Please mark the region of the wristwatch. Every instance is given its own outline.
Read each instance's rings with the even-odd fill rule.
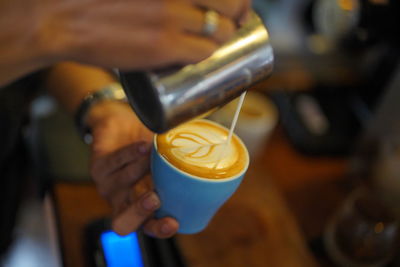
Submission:
[[[113,83],[104,87],[99,90],[89,94],[83,99],[75,115],[75,124],[78,131],[82,139],[86,144],[90,144],[92,142],[92,138],[91,129],[87,125],[86,121],[88,112],[93,105],[100,101],[111,100],[122,101],[126,101],[126,96],[123,90],[121,85],[118,83]]]

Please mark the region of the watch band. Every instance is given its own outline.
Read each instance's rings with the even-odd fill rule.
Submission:
[[[100,101],[109,100],[126,101],[126,96],[123,90],[121,85],[118,83],[113,83],[106,86],[95,92],[88,94],[82,101],[75,115],[75,124],[79,134],[85,143],[90,144],[92,141],[91,129],[87,125],[86,121],[88,112],[92,106],[96,103]]]

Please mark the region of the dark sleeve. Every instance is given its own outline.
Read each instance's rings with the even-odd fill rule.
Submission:
[[[6,159],[11,154],[12,154],[16,147],[21,134],[21,130],[25,124],[27,124],[29,116],[30,103],[37,94],[41,86],[45,71],[40,71],[20,79],[9,85],[0,89],[0,170]]]

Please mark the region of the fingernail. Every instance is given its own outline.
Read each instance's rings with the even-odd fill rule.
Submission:
[[[168,223],[164,223],[161,227],[161,233],[166,235],[171,234],[173,230],[172,228]]]
[[[149,143],[143,143],[138,146],[138,150],[140,153],[145,154],[149,152],[151,147],[151,144]]]
[[[142,204],[141,202],[143,208],[148,211],[153,211],[159,207],[160,203],[159,199],[158,198],[155,193],[150,193],[142,200]]]

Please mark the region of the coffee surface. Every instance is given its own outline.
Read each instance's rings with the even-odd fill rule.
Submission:
[[[204,178],[217,179],[232,177],[240,173],[248,165],[248,154],[246,149],[235,135],[227,146],[226,141],[228,137],[228,130],[216,124],[206,120],[194,120],[177,127],[164,134],[158,135],[156,140],[158,152],[168,161],[173,165],[179,169],[190,174]]]

